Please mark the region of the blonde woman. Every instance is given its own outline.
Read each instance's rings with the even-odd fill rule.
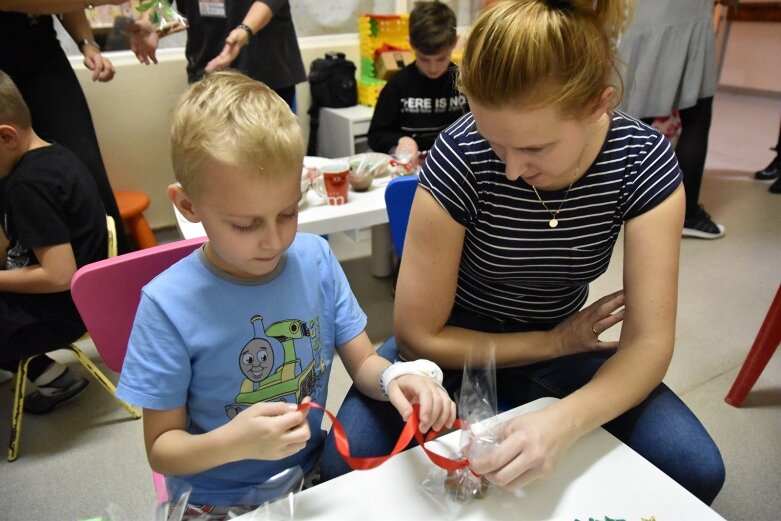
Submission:
[[[578,439],[601,425],[707,503],[712,502],[724,482],[724,469],[720,453],[701,423],[662,381],[673,353],[677,302],[678,260],[685,204],[680,171],[671,146],[659,132],[615,109],[622,92],[613,42],[631,5],[624,1],[569,1],[517,0],[496,3],[483,13],[469,33],[458,84],[472,111],[441,133],[423,167],[411,213],[397,287],[394,319],[397,344],[388,342],[379,351],[388,358],[429,358],[445,370],[444,386],[452,393],[459,389],[464,360],[469,350],[486,355],[495,347],[499,401],[513,407],[547,395],[561,400],[541,411],[520,416],[505,424],[503,441],[484,458],[471,460],[471,468],[499,485],[515,489],[552,475],[562,455]],[[385,453],[400,429],[389,413],[350,392],[340,411],[355,454]],[[624,233],[623,288],[585,307],[590,283],[606,271],[621,229]],[[322,467],[324,478],[339,472],[328,446]],[[599,341],[605,331],[622,321],[619,341]]]

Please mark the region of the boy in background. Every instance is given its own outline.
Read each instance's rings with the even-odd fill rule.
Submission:
[[[419,151],[428,151],[439,133],[447,127],[468,110],[466,99],[456,88],[455,81],[457,66],[451,62],[451,56],[457,41],[455,13],[444,3],[434,1],[416,2],[409,18],[409,40],[415,56],[415,61],[394,74],[380,92],[374,111],[368,134],[369,145],[372,150],[401,157],[410,157],[416,163]]]
[[[71,279],[78,268],[107,257],[106,213],[94,181],[86,166],[67,148],[41,140],[32,127],[30,112],[15,84],[6,73],[0,70],[0,178],[5,178],[3,198],[3,230],[8,241],[3,269],[0,273],[0,368],[16,372],[20,358],[35,357],[29,362],[27,376],[38,388],[25,398],[25,412],[44,414],[79,394],[87,384],[87,380],[76,375],[66,367],[43,354],[64,347],[82,336],[86,329],[70,295]]]
[[[189,516],[207,512],[218,517],[250,510],[271,499],[257,487],[286,469],[299,466],[307,475],[315,469],[323,442],[321,411],[301,412],[298,405],[311,400],[325,405],[331,366],[337,351],[356,386],[373,399],[391,401],[405,420],[412,413],[412,403],[420,403],[421,431],[453,425],[456,407],[434,377],[442,372],[432,363],[391,366],[377,354],[365,331],[367,319],[351,291],[343,271],[325,240],[315,235],[296,232],[304,143],[297,119],[282,99],[265,85],[235,72],[218,72],[192,85],[175,106],[172,127],[172,158],[178,184],[169,186],[168,196],[189,221],[202,222],[209,240],[203,247],[165,271],[143,289],[116,395],[144,408],[144,436],[150,467],[165,475],[174,495],[183,485],[191,488]]]

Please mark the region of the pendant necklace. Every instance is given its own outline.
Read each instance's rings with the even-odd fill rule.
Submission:
[[[557,216],[561,210],[571,188],[574,183],[576,175],[580,169],[583,157],[588,144],[588,142],[582,151],[578,163],[578,165],[574,171],[571,180],[558,208],[555,212],[552,212],[540,196],[535,186],[531,185],[536,196],[545,209],[552,216],[548,223],[550,228],[556,228],[559,223]]]

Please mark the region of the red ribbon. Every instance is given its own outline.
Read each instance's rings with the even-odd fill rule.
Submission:
[[[322,410],[331,420],[337,450],[351,468],[355,470],[367,470],[378,466],[405,449],[414,437],[433,463],[449,472],[469,466],[466,457],[456,460],[448,458],[427,449],[425,444],[439,435],[441,431],[430,430],[424,436],[419,429],[419,404],[413,404],[413,411],[391,453],[387,456],[369,457],[354,457],[350,455],[349,443],[343,427],[334,415],[323,406],[315,402],[307,402],[299,405],[298,410],[303,412],[312,407]],[[454,428],[462,428],[465,424],[459,419],[455,419]]]

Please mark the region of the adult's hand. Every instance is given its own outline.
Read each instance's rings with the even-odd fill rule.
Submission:
[[[93,81],[107,82],[114,78],[115,71],[114,67],[109,59],[103,56],[98,48],[90,44],[86,44],[81,48],[84,55],[84,65],[93,72],[92,77]]]
[[[246,30],[239,28],[232,30],[226,39],[224,47],[220,54],[207,63],[204,72],[208,74],[228,68],[238,55],[241,49],[248,41],[248,36]]]
[[[159,41],[159,35],[156,29],[149,21],[142,20],[128,22],[127,27],[129,34],[129,45],[140,63],[147,65],[151,63],[157,64],[156,51]]]
[[[619,341],[600,341],[598,336],[624,319],[624,291],[621,290],[603,297],[569,317],[554,328],[559,343],[558,356],[563,356],[583,352],[616,349]]]
[[[563,455],[575,441],[576,437],[569,428],[569,422],[559,417],[551,409],[544,409],[519,416],[503,424],[502,440],[493,449],[481,450],[476,454],[470,454],[468,446],[466,452],[470,462],[470,468],[493,483],[511,490],[516,490],[535,482],[549,477],[554,471]]]

